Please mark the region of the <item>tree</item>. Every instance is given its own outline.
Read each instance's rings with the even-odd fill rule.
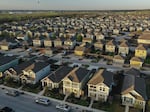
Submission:
[[[77,35],[77,40],[78,42],[82,42],[83,37],[81,35]]]

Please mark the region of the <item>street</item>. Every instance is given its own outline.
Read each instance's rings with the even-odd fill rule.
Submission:
[[[49,106],[39,105],[41,104],[36,104],[34,101],[35,97],[27,95],[22,95],[15,97],[6,95],[5,92],[5,90],[0,89],[0,105],[5,106],[11,107],[14,111],[15,109],[15,112],[58,112],[58,111],[55,107],[54,102]]]

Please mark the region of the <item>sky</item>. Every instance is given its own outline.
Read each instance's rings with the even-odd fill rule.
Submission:
[[[0,0],[0,10],[12,10],[10,9],[17,10],[52,10],[122,10],[139,9],[150,9],[150,0]]]

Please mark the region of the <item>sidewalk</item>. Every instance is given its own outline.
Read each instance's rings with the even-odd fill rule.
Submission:
[[[21,92],[25,92],[23,93],[25,94],[36,97],[41,97],[46,98],[54,102],[60,103],[64,103],[69,105],[70,106],[82,109],[82,110],[86,110],[94,112],[107,112],[105,111],[96,109],[83,106],[75,104],[70,103],[68,102],[64,102],[61,100],[56,99],[48,97],[43,96],[33,93],[21,90],[20,90],[13,88],[2,85],[0,85],[0,88],[3,88],[16,90]]]

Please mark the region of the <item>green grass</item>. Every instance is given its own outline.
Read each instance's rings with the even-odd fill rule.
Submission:
[[[22,90],[34,93],[39,93],[42,89],[41,85],[39,84],[34,85],[30,84],[25,84],[22,89]]]
[[[44,93],[44,97],[45,96],[57,99],[62,100],[64,99],[65,95],[61,94],[60,94],[58,89],[48,90],[48,88],[47,88]]]
[[[90,102],[90,99],[84,98],[85,99],[79,98],[75,98],[74,95],[70,95],[67,99],[66,101],[72,103],[84,106],[89,106]]]

